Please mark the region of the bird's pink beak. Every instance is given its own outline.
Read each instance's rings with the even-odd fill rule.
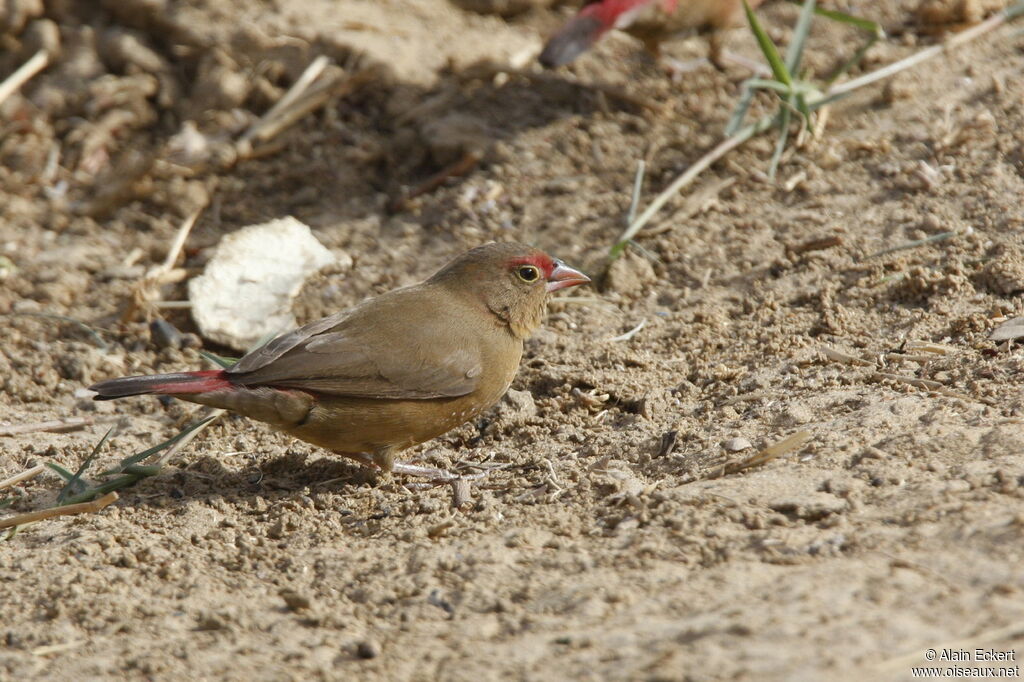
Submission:
[[[548,293],[571,287],[591,282],[590,278],[581,272],[564,264],[564,263],[556,259],[555,261],[555,267],[548,278],[546,288]]]

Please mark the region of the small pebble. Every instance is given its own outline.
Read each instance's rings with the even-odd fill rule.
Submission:
[[[726,440],[721,444],[723,449],[729,452],[738,452],[748,448],[752,447],[751,442],[745,438],[740,437]]]
[[[285,588],[279,591],[279,595],[284,601],[286,605],[291,611],[296,612],[310,608],[311,604],[309,597],[289,588]]]
[[[216,614],[207,612],[200,615],[197,625],[197,629],[203,631],[214,631],[224,629],[226,624],[223,618]]]
[[[169,348],[180,349],[182,346],[182,335],[174,326],[165,320],[158,318],[150,322],[150,332],[153,343],[160,349]]]
[[[357,644],[356,653],[359,658],[366,659],[372,659],[378,657],[381,653],[381,647],[375,640],[363,640]]]

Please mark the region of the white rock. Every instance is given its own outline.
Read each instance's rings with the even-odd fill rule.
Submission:
[[[314,237],[309,227],[291,216],[258,225],[247,226],[222,238],[203,273],[189,282],[189,297],[192,304],[192,314],[202,336],[240,351],[247,351],[269,335],[275,335],[295,327],[296,321],[291,311],[292,300],[298,293],[307,277],[338,259]]]

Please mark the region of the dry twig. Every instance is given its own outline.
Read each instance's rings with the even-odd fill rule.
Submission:
[[[321,56],[312,62],[280,100],[247,130],[235,143],[235,150],[239,159],[252,158],[261,154],[261,148],[253,148],[253,142],[267,142],[306,116],[320,108],[334,97],[348,93],[379,76],[379,71],[375,69],[365,69],[349,76],[343,73],[324,79],[319,84],[315,84],[330,63],[326,57]]]
[[[33,77],[46,68],[49,62],[49,54],[45,49],[39,51],[0,84],[0,104],[17,91]]]
[[[0,436],[9,436],[42,432],[60,433],[78,430],[94,424],[101,424],[117,421],[118,417],[98,418],[90,416],[79,416],[20,425],[0,426]]]
[[[706,478],[711,479],[739,472],[763,464],[803,445],[811,436],[810,431],[802,430],[778,442],[765,448],[751,457],[736,463],[728,463],[712,471]]]
[[[850,355],[829,347],[825,346],[819,349],[828,360],[845,364],[849,364],[863,366],[874,366],[875,363]]]
[[[47,467],[43,464],[39,464],[9,478],[0,481],[0,490],[3,490],[33,478],[44,471]]]
[[[646,326],[647,321],[645,318],[633,328],[621,335],[607,339],[606,342],[623,342],[631,340],[634,337]]]
[[[397,212],[405,209],[411,200],[420,196],[431,192],[440,187],[446,181],[451,178],[464,176],[477,166],[484,157],[484,153],[479,150],[472,150],[467,152],[460,158],[448,166],[444,168],[409,190],[408,192],[389,203],[389,210]]]
[[[85,513],[96,513],[119,499],[117,492],[111,492],[96,500],[70,505],[54,507],[18,515],[0,520],[0,529],[16,527],[60,516],[73,515]]]
[[[160,264],[151,268],[135,286],[132,295],[132,300],[122,316],[122,321],[126,321],[132,318],[138,310],[150,308],[160,297],[160,287],[166,284],[182,281],[187,275],[186,270],[173,267],[180,256],[189,235],[204,207],[202,205],[183,221],[175,235],[164,261]]]

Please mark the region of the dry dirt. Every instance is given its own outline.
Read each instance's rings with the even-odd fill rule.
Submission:
[[[413,459],[448,468],[483,463],[494,467],[459,511],[447,486],[415,491],[241,418],[216,422],[160,476],[145,480],[100,513],[37,522],[0,544],[0,676],[9,679],[614,679],[649,680],[908,679],[929,648],[984,646],[1008,652],[1024,637],[1024,405],[1021,348],[987,339],[1003,318],[1024,313],[1024,40],[1019,25],[1005,28],[834,106],[824,132],[786,153],[776,182],[765,180],[774,139],[759,138],[717,164],[662,214],[594,289],[560,297],[528,350],[512,396],[488,415],[410,453]],[[41,46],[62,48],[56,62],[0,107],[0,326],[0,422],[14,426],[84,414],[102,421],[79,431],[0,436],[0,479],[47,460],[74,470],[116,418],[119,426],[91,472],[170,436],[196,415],[192,406],[146,398],[94,404],[82,387],[114,375],[208,367],[191,343],[164,349],[149,335],[147,312],[128,308],[138,278],[163,259],[181,220],[207,203],[184,252],[185,277],[195,275],[220,237],[247,224],[293,214],[353,267],[319,276],[295,304],[301,321],[424,277],[454,254],[487,240],[526,240],[598,275],[625,220],[636,162],[647,160],[645,202],[718,141],[747,71],[700,66],[674,83],[628,37],[614,36],[565,72],[535,73],[527,60],[570,7],[545,2],[490,2],[534,8],[511,16],[476,14],[442,0],[306,0],[285,3],[26,0],[2,5],[0,73],[8,74]],[[255,158],[189,157],[169,142],[190,119],[207,140],[231,139],[271,105],[318,53],[367,79],[262,147]],[[970,22],[982,4],[886,1],[843,4],[883,23],[891,39],[871,49],[861,70],[877,68],[934,42],[938,23]],[[860,38],[853,30],[819,20],[806,57],[813,73],[823,74],[853,52]],[[8,514],[50,506],[62,482],[50,471],[8,493]],[[403,203],[413,187],[470,151],[484,157],[468,174]],[[805,429],[808,443],[762,466],[717,476],[758,450]],[[783,3],[761,13],[774,36],[784,42],[798,10]],[[692,37],[667,48],[680,61],[702,56],[706,44]],[[196,331],[186,309],[160,309],[183,333]],[[751,36],[734,30],[729,49],[755,58]],[[486,62],[519,64],[530,75],[498,75]],[[186,298],[184,281],[162,287],[164,301]],[[911,249],[877,252],[952,232]]]

